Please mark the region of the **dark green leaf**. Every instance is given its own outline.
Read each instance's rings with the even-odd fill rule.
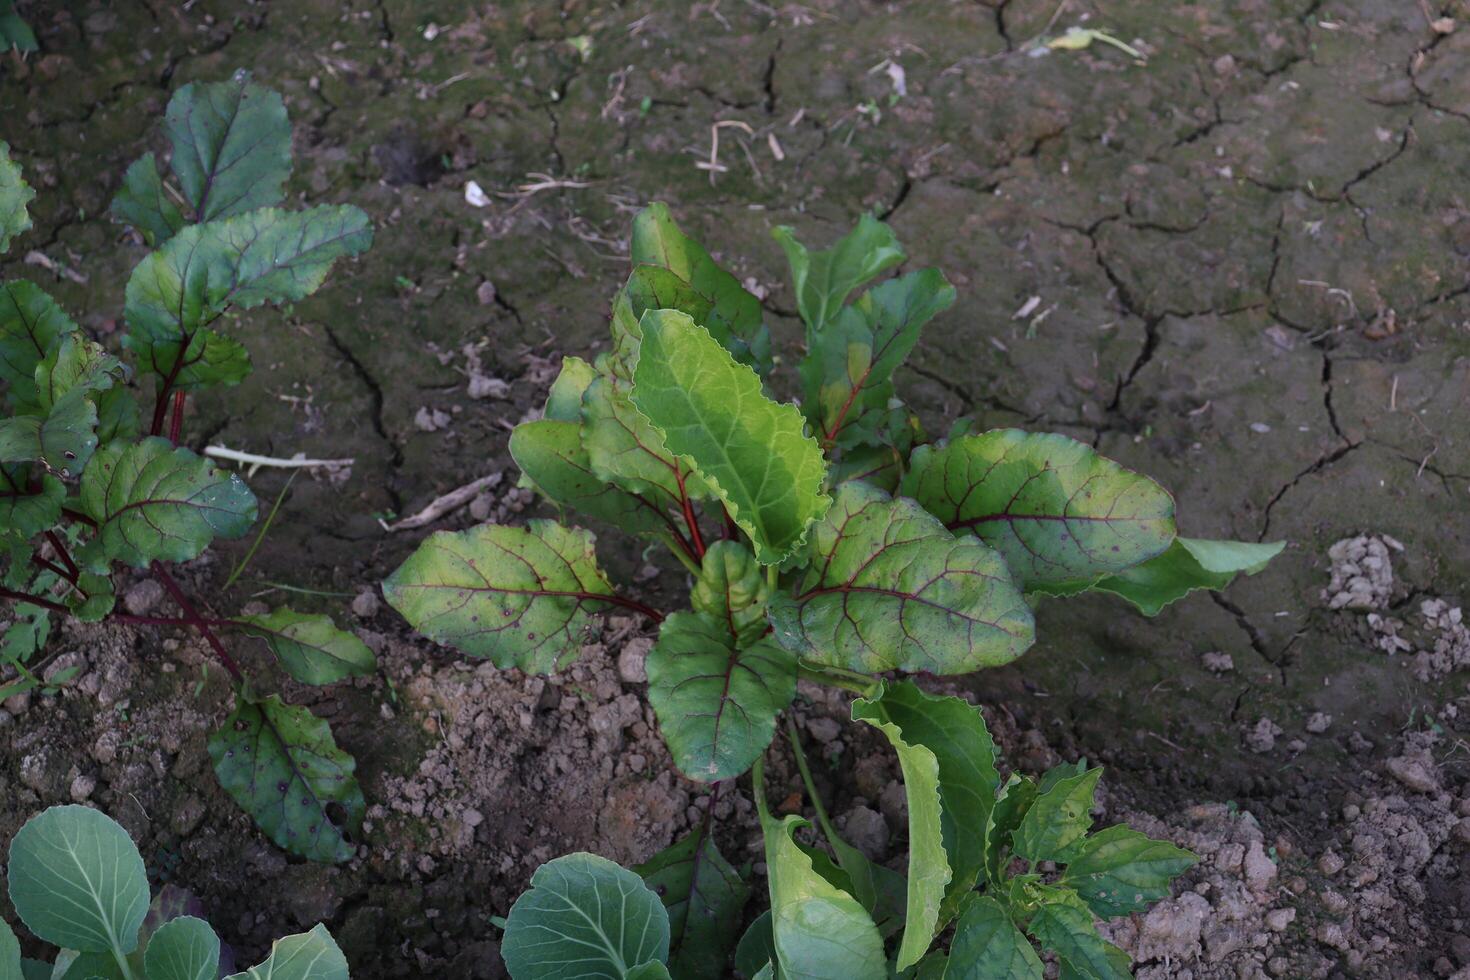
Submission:
[[[0,978],[7,980],[15,980],[21,976],[21,953],[19,943],[13,931],[8,924],[0,919]]]
[[[1013,834],[1014,851],[1017,856],[1033,862],[1053,859],[1086,833],[1092,823],[1091,811],[1097,784],[1102,772],[1100,767],[1079,774],[1057,779],[1053,785],[1040,792]]]
[[[30,27],[15,11],[11,0],[0,0],[0,49],[16,51],[25,54],[34,52],[39,49],[34,33]]]
[[[1001,789],[991,813],[990,819],[986,827],[986,843],[985,847],[986,877],[990,885],[997,888],[1003,885],[1006,880],[1004,873],[1009,857],[1013,833],[1018,828],[1037,795],[1037,786],[1033,780],[1013,773]]]
[[[1001,552],[1025,590],[1114,573],[1165,552],[1175,535],[1173,498],[1156,483],[1097,454],[1091,447],[1061,435],[1007,429],[960,437],[940,448],[920,447],[914,453],[901,488],[953,530],[972,532]]]
[[[1197,862],[1196,856],[1167,842],[1154,840],[1123,825],[1114,825],[1088,837],[1069,852],[1067,868],[1059,884],[1074,889],[1099,917],[1112,918],[1144,910],[1153,903],[1168,896],[1170,882]]]
[[[777,958],[772,930],[772,914],[768,909],[760,914],[750,925],[740,939],[735,952],[735,965],[737,972],[748,980],[752,980],[765,968],[775,963]]]
[[[289,706],[274,695],[259,702],[240,697],[235,711],[226,719],[222,727],[210,736],[208,747],[220,785],[248,812],[271,840],[293,854],[324,862],[341,862],[352,858],[356,848],[345,836],[360,825],[366,805],[355,776],[355,760],[337,747],[328,724],[301,707]]]
[[[151,248],[160,246],[180,230],[186,223],[183,214],[165,190],[153,154],[147,153],[132,164],[125,173],[123,185],[113,199],[110,208],[114,220],[135,228]]]
[[[1091,914],[1086,905],[1065,889],[1042,887],[1041,891],[1045,899],[1026,925],[1026,931],[1045,948],[1053,951],[1076,973],[1089,980],[1128,980],[1131,976],[1126,967],[1121,970],[1108,945],[1098,933]]]
[[[669,971],[676,980],[699,980],[726,975],[730,953],[736,941],[742,912],[751,890],[702,828],[696,830],[634,869],[661,899],[669,917],[670,935]]]
[[[244,535],[256,519],[256,500],[238,476],[220,471],[211,461],[159,438],[150,438],[133,445],[113,444],[101,450],[83,475],[80,491],[81,508],[97,522],[97,540],[104,556],[140,567],[152,560],[187,561],[199,556],[215,537],[236,538]]]
[[[892,499],[875,488],[858,482],[840,485],[831,511],[813,527],[807,549],[812,563],[791,596],[780,592],[769,601],[769,615],[781,645],[812,662],[868,672],[898,669],[911,672],[962,673],[1011,661],[1031,645],[1034,629],[1031,613],[999,555],[974,538],[956,538],[910,499]]]
[[[658,640],[646,660],[649,684],[648,697],[658,717],[661,730],[680,772],[707,783],[742,775],[771,742],[778,714],[789,704],[795,692],[796,663],[789,653],[767,640],[738,651],[725,623],[697,613],[677,612],[663,622]]]
[[[59,522],[66,491],[60,480],[49,474],[40,474],[33,484],[29,468],[19,465],[0,466],[0,528],[11,531],[27,539],[42,531],[49,529]]]
[[[35,369],[62,337],[78,330],[77,325],[48,294],[29,281],[13,280],[0,284],[0,379],[10,385],[9,397],[12,405],[35,404]]]
[[[147,980],[216,980],[219,976],[220,940],[208,923],[196,917],[183,916],[174,919],[163,925],[150,937],[144,958]]]
[[[668,959],[670,936],[669,917],[659,899],[636,874],[594,854],[578,853],[557,858],[540,866],[533,875],[530,888],[517,899],[508,916],[500,950],[508,970],[516,980],[559,980],[570,977],[621,979],[636,965]]]
[[[164,127],[173,147],[171,166],[199,223],[221,219],[280,203],[283,197],[283,184],[289,175],[291,132],[284,104],[279,94],[249,82],[248,73],[240,71],[229,81],[218,83],[189,83],[175,92],[166,109]]]
[[[484,525],[461,532],[435,532],[383,584],[385,599],[425,636],[476,657],[489,657],[501,668],[518,667],[530,673],[547,673],[567,665],[580,655],[584,629],[612,590],[596,562],[593,534],[585,530],[566,528],[547,520],[533,520],[524,528]]]
[[[99,622],[112,611],[116,599],[111,578],[106,575],[84,572],[78,577],[78,588],[67,595],[66,602],[75,618],[82,622]]]
[[[329,684],[350,676],[366,676],[376,671],[376,658],[365,643],[352,634],[338,628],[329,616],[304,614],[288,608],[280,608],[267,614],[241,617],[237,620],[244,632],[263,639],[293,678],[302,683],[314,685]]]
[[[39,462],[50,472],[68,476],[80,471],[92,457],[98,443],[95,431],[98,419],[96,407],[84,391],[79,390],[64,398],[45,415],[22,415],[0,421],[0,462]]]
[[[126,383],[129,371],[122,362],[79,333],[64,334],[36,366],[33,379],[36,385],[35,403],[42,413],[49,412],[67,396],[75,392],[90,393],[104,391]]]
[[[945,980],[1041,980],[1044,973],[1043,965],[1028,939],[1014,924],[1001,903],[987,894],[968,900],[957,924]]]
[[[902,262],[905,256],[890,227],[872,216],[864,214],[855,229],[827,250],[809,251],[796,240],[793,229],[782,225],[774,229],[773,234],[785,252],[790,266],[799,311],[807,326],[809,341],[835,317],[850,293],[882,272]]]
[[[8,143],[0,139],[0,254],[8,250],[12,238],[29,229],[33,225],[26,208],[28,203],[35,197],[35,193],[22,178],[20,167],[11,160]],[[12,14],[7,18],[0,18],[0,43],[9,40],[13,45],[17,39],[10,32],[20,20]],[[34,36],[29,40],[34,46]]]

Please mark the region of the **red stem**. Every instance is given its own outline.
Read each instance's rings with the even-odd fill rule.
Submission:
[[[656,624],[662,623],[665,617],[663,613],[643,603],[626,597],[615,595],[602,595],[591,593],[575,593],[575,597],[591,600],[605,601],[640,613]]]
[[[113,621],[134,625],[166,626],[183,627],[196,625],[194,621],[186,619],[137,615],[122,613],[115,613],[107,618]],[[213,627],[228,627],[237,625],[236,621],[220,619],[202,619],[197,622]]]
[[[64,604],[37,596],[15,591],[0,587],[0,598],[5,598],[27,603],[61,613],[68,613],[71,611]]]
[[[695,514],[691,500],[685,488],[685,478],[680,468],[676,467],[675,475],[681,499],[681,504],[686,525],[689,531],[689,538],[697,560],[702,561],[706,550]]]
[[[243,683],[244,679],[243,673],[210,627],[212,621],[200,616],[193,604],[159,561],[155,560],[150,566],[156,578],[185,614],[185,623],[199,631],[227,671],[237,683]]]
[[[71,580],[66,569],[44,558],[38,553],[33,553],[31,557],[31,562],[38,567],[52,572],[64,579]]]
[[[173,391],[173,387],[178,375],[182,368],[184,354],[192,340],[191,334],[179,348],[172,367],[161,383],[156,399],[150,434],[156,436],[162,433],[170,395]]]
[[[67,568],[69,574],[65,575],[73,585],[77,584],[80,573],[64,543],[54,531],[48,530],[45,534],[54,551]]]
[[[181,434],[186,392],[182,390],[174,391],[172,419],[170,425],[170,441],[176,447],[179,443]]]
[[[79,522],[93,528],[97,528],[97,522],[88,515],[68,508],[62,508],[62,515],[73,521]]]
[[[724,533],[725,540],[738,540],[740,533],[739,527],[729,513],[727,508],[722,503],[721,507],[725,524]]]
[[[823,442],[825,448],[830,448],[845,423],[845,419],[855,402],[856,397],[862,390],[872,370],[871,364],[868,369],[858,381],[854,383],[848,396],[829,429],[824,435]]]

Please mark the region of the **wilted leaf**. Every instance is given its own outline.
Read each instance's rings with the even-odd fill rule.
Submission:
[[[752,538],[757,559],[764,564],[778,564],[801,545],[811,522],[821,517],[830,502],[821,489],[826,465],[816,441],[805,434],[799,409],[767,399],[754,371],[738,363],[702,328],[685,315],[674,311],[649,311],[640,322],[643,334],[631,395],[634,404],[662,434],[669,450],[688,461],[723,501],[732,519]]]
[[[354,775],[355,760],[337,747],[327,723],[304,708],[287,705],[274,695],[256,702],[240,696],[236,709],[209,739],[208,748],[220,784],[255,821],[271,840],[293,854],[324,862],[343,862],[352,857],[356,849],[344,834],[360,825],[366,804]]]
[[[669,917],[657,895],[646,886],[638,875],[594,854],[574,853],[543,864],[533,874],[530,888],[516,900],[507,918],[500,951],[509,972],[518,980],[559,980],[570,976],[622,978],[636,965],[667,960],[670,940]]]
[[[151,152],[136,160],[126,171],[122,187],[114,197],[110,207],[114,220],[133,227],[139,232],[150,247],[159,247],[180,230],[186,223],[183,213],[165,191],[154,156]]]
[[[136,847],[122,826],[100,812],[80,805],[53,806],[27,821],[10,844],[8,871],[10,897],[18,915],[34,935],[50,944],[81,951],[125,955],[137,947],[139,929],[149,907],[149,891],[145,869]]]
[[[707,783],[743,774],[772,741],[778,714],[789,704],[795,692],[796,666],[793,656],[767,640],[738,651],[726,624],[697,613],[677,612],[663,622],[657,642],[647,657],[648,697],[657,714],[662,732],[680,772]]]
[[[1059,884],[1074,889],[1099,917],[1112,918],[1143,910],[1156,901],[1168,897],[1172,880],[1198,862],[1196,856],[1167,842],[1154,840],[1122,824],[1105,829],[1084,839],[1068,853],[1066,870]]]
[[[968,901],[957,924],[945,980],[1042,980],[1043,966],[1029,940],[1014,924],[1001,903],[988,895],[979,895]]]
[[[20,167],[11,160],[8,143],[0,139],[0,254],[8,250],[12,238],[29,229],[32,223],[27,211],[27,205],[35,197],[35,193],[22,178]]]
[[[263,962],[245,972],[232,975],[226,980],[348,980],[349,974],[346,958],[325,927],[319,924],[309,932],[279,939],[273,943],[270,956]]]
[[[699,980],[726,975],[730,952],[735,943],[743,909],[751,890],[702,828],[696,830],[634,869],[661,899],[669,917],[670,933],[669,971],[676,980]]]
[[[850,293],[882,272],[902,262],[905,256],[890,227],[869,214],[864,214],[855,229],[827,250],[809,251],[795,239],[793,229],[782,225],[774,229],[773,234],[785,252],[790,266],[799,311],[807,326],[809,340],[834,318]]]
[[[1057,779],[1051,787],[1043,787],[1013,834],[1014,850],[1016,855],[1032,862],[1053,859],[1087,832],[1092,823],[1091,811],[1097,784],[1102,772],[1101,768],[1093,768],[1082,773]]]
[[[791,594],[778,593],[769,601],[769,615],[781,644],[808,661],[872,673],[893,669],[952,674],[1005,663],[1020,655],[1033,641],[1032,615],[999,555],[978,541],[955,537],[911,500],[893,498],[862,483],[844,483],[837,489],[835,503],[825,518],[813,527],[807,547],[812,563]]]
[[[101,450],[83,475],[80,491],[80,507],[97,522],[97,538],[104,556],[140,567],[152,560],[187,561],[199,556],[215,537],[236,538],[245,534],[256,519],[256,500],[238,476],[222,472],[212,462],[184,448],[175,448],[166,439],[150,438],[132,445],[113,444]]]
[[[171,165],[198,222],[213,221],[279,203],[283,197],[283,185],[291,170],[291,130],[281,95],[249,82],[248,74],[242,71],[224,83],[190,83],[175,91],[166,109],[164,127],[172,145]]]
[[[1100,576],[1144,562],[1165,551],[1175,537],[1173,498],[1158,484],[1097,454],[1091,447],[1064,436],[1007,429],[956,438],[943,447],[921,447],[914,452],[901,492],[915,499],[954,531],[971,531],[1003,554],[1024,590]]]
[[[220,940],[208,923],[196,917],[182,916],[167,922],[150,937],[144,957],[147,980],[217,980],[219,974]]]
[[[580,655],[583,632],[612,589],[596,563],[592,533],[534,519],[525,528],[485,525],[460,532],[435,532],[383,583],[383,593],[390,604],[424,635],[473,656],[491,658],[500,668],[517,667],[531,673],[546,673],[563,667]]]
[[[293,678],[302,683],[314,685],[328,684],[350,676],[365,676],[376,670],[376,658],[364,642],[351,633],[338,628],[329,616],[304,614],[288,608],[281,608],[264,615],[244,616],[234,621],[247,633],[263,639]]]

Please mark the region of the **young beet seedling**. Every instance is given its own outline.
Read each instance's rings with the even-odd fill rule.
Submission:
[[[854,702],[853,717],[883,730],[898,754],[909,799],[907,875],[874,863],[836,834],[816,793],[794,727],[791,732],[796,759],[830,852],[801,842],[794,832],[808,823],[797,816],[774,819],[766,803],[760,759],[754,764],[753,787],[764,838],[770,905],[735,943],[750,888],[699,831],[630,872],[590,854],[568,855],[540,867],[503,924],[502,954],[514,980],[561,980],[590,974],[611,977],[671,977],[681,980],[728,975],[732,946],[736,973],[750,980],[787,976],[841,980],[940,980],[1042,980],[1044,969],[1032,940],[1059,959],[1061,980],[1120,980],[1131,977],[1128,955],[1100,937],[1094,921],[1140,912],[1169,894],[1170,881],[1195,863],[1193,854],[1119,824],[1091,834],[1093,797],[1102,770],[1060,765],[1040,778],[998,775],[996,749],[978,709],[959,698],[931,696],[905,681],[881,686],[875,696]]]
[[[84,806],[55,806],[30,819],[10,843],[7,890],[18,917],[37,938],[60,948],[53,965],[23,958],[15,933],[0,919],[0,978],[118,978],[122,980],[241,980],[347,980],[349,973],[345,957],[323,925],[318,925],[309,932],[277,940],[268,959],[246,972],[234,973],[234,956],[199,914],[198,902],[177,888],[167,887],[151,900],[142,857],[124,829],[106,815]]]
[[[788,258],[808,349],[799,366],[801,405],[775,401],[766,390],[773,360],[759,302],[680,230],[657,203],[634,219],[631,277],[613,301],[612,348],[591,363],[568,356],[539,420],[516,426],[509,447],[527,482],[557,506],[665,543],[691,575],[690,609],[666,615],[615,591],[598,566],[591,532],[547,520],[432,534],[383,585],[388,601],[426,636],[503,667],[548,674],[576,660],[593,613],[616,606],[642,613],[660,629],[647,661],[648,695],[677,768],[692,779],[715,784],[744,774],[765,751],[801,677],[863,694],[854,710],[880,711],[887,700],[877,676],[890,671],[959,674],[1012,661],[1033,643],[1032,601],[1097,590],[1119,595],[1150,615],[1196,588],[1224,588],[1238,573],[1259,571],[1284,545],[1179,538],[1172,497],[1160,486],[1065,436],[954,426],[947,439],[932,443],[895,393],[893,377],[927,322],[952,304],[956,293],[938,270],[917,270],[880,283],[849,303],[853,293],[905,258],[890,228],[869,216],[828,251],[809,251],[784,227],[774,231]],[[704,891],[701,875],[727,869],[706,828],[688,849],[691,889]],[[909,912],[919,936],[900,951],[898,968],[911,968],[932,938],[935,920]],[[1006,894],[1016,916],[1050,885],[1023,878]],[[909,778],[910,810],[935,812],[933,785]],[[716,938],[701,930],[691,956],[713,948]]]
[[[315,860],[342,861],[355,853],[345,833],[361,819],[364,805],[351,758],[337,748],[326,723],[274,696],[258,697],[217,634],[226,628],[263,639],[292,678],[321,685],[376,669],[371,650],[326,617],[279,608],[267,614],[223,619],[202,613],[176,582],[167,566],[199,557],[216,537],[241,538],[257,519],[257,501],[242,481],[180,444],[186,397],[206,387],[238,384],[252,369],[245,346],[219,330],[229,311],[298,300],[318,289],[336,259],[365,251],[373,238],[367,214],[352,206],[318,206],[300,212],[279,209],[290,168],[290,127],[281,98],[240,75],[225,83],[186,85],[171,98],[164,118],[176,187],[163,181],[151,152],[129,167],[111,212],[154,248],[132,272],[126,288],[124,359],[96,344],[42,289],[24,279],[0,283],[0,371],[9,416],[0,421],[0,546],[9,565],[0,580],[0,597],[14,601],[14,621],[0,642],[0,666],[13,667],[19,679],[0,686],[0,699],[42,684],[27,661],[46,640],[51,612],[84,620],[187,627],[200,633],[237,687],[237,707],[208,743],[220,782],[279,846]],[[177,618],[140,616],[114,611],[113,564],[148,569],[180,610]],[[0,251],[31,224],[25,206],[34,195],[0,142]],[[134,367],[155,377],[153,407],[145,424],[128,386]]]

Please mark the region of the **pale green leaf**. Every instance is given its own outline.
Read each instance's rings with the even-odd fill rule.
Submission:
[[[266,960],[245,972],[232,975],[226,980],[348,980],[349,972],[346,958],[323,924],[318,924],[310,932],[278,939],[273,943],[270,955]]]
[[[243,536],[256,519],[256,500],[238,476],[222,472],[211,461],[161,438],[150,438],[132,445],[114,444],[102,449],[83,475],[80,491],[80,507],[97,522],[97,538],[104,556],[140,567],[155,559],[178,562],[199,556],[215,537],[236,538]]]
[[[138,931],[149,907],[149,891],[145,868],[135,845],[120,825],[97,810],[81,806],[55,806],[30,819],[11,841],[8,866],[9,896],[20,918],[35,936],[53,945],[82,951],[125,955],[137,947]]]
[[[676,980],[699,980],[726,975],[730,953],[736,942],[742,913],[751,889],[721,853],[702,827],[697,829],[634,869],[661,899],[669,918],[670,934],[669,971]]]
[[[159,247],[180,230],[187,223],[178,206],[165,190],[153,153],[147,153],[132,164],[125,173],[123,184],[111,202],[110,211],[115,221],[136,228],[150,247]]]
[[[372,232],[368,216],[353,206],[321,206],[298,213],[265,208],[224,220],[187,227],[137,264],[127,284],[125,309],[129,330],[123,342],[147,368],[163,376],[176,376],[175,385],[187,388],[209,383],[234,383],[248,370],[248,361],[238,343],[207,330],[230,306],[248,309],[266,302],[280,303],[302,299],[319,288],[336,259],[359,253],[371,245]]]
[[[832,324],[812,339],[812,345],[800,366],[805,392],[803,408],[820,433],[824,444],[855,445],[859,441],[871,441],[878,418],[864,424],[864,416],[884,416],[893,393],[892,375],[912,350],[925,323],[954,303],[955,290],[938,270],[928,269],[911,273],[878,285],[840,312]]]
[[[77,325],[45,291],[27,280],[11,280],[0,285],[0,379],[10,385],[9,397],[12,405],[35,404],[35,369],[62,337],[78,330]]]
[[[383,584],[384,596],[420,633],[472,656],[489,657],[501,668],[517,667],[530,673],[546,673],[562,668],[580,656],[583,634],[594,612],[607,604],[599,597],[610,595],[613,589],[597,565],[592,533],[534,519],[526,528],[484,525],[461,532],[435,532]]]
[[[733,520],[751,537],[759,562],[776,565],[801,546],[810,523],[822,516],[830,501],[821,491],[826,465],[816,441],[804,434],[801,414],[795,406],[775,403],[764,394],[759,377],[747,366],[739,364],[707,332],[684,314],[672,311],[649,311],[640,322],[643,335],[631,395],[634,404],[663,435],[666,446],[694,467],[721,499]]]
[[[190,83],[175,91],[165,111],[164,128],[172,144],[171,166],[198,222],[214,221],[280,203],[291,165],[291,130],[281,95],[250,82],[248,73],[241,71],[228,81],[217,83]]]
[[[972,532],[1001,552],[1025,590],[1113,573],[1153,558],[1166,550],[1175,537],[1173,498],[1156,483],[1097,454],[1091,447],[1061,435],[1007,429],[960,437],[941,447],[920,447],[914,453],[901,488],[953,530]]]
[[[9,145],[0,139],[0,254],[8,250],[12,238],[31,228],[32,222],[27,211],[27,205],[35,197],[35,193],[23,179],[20,167],[10,158]]]
[[[551,386],[543,414],[545,418],[567,422],[580,422],[583,396],[597,375],[593,366],[581,358],[573,357],[563,357],[561,370]]]
[[[613,300],[611,324],[612,350],[608,365],[614,375],[624,380],[631,380],[631,372],[642,336],[639,320],[647,310],[670,309],[685,313],[697,323],[703,323],[709,319],[712,302],[668,269],[650,265],[641,265],[634,268],[626,283]]]
[[[828,250],[809,251],[796,240],[793,229],[782,225],[774,229],[773,234],[784,250],[790,266],[799,311],[807,326],[809,339],[824,328],[835,317],[850,293],[879,274],[903,261],[905,255],[890,227],[869,214],[864,214],[854,229]]]
[[[593,471],[591,460],[583,443],[582,427],[579,422],[545,418],[517,425],[511,434],[509,446],[512,457],[532,486],[554,504],[615,526],[626,533],[669,534],[670,524],[663,509],[646,496],[621,489],[606,482]]]
[[[327,722],[312,715],[306,708],[287,705],[274,695],[256,702],[240,695],[236,709],[209,738],[208,749],[220,784],[274,843],[290,852],[316,861],[341,862],[351,858],[356,849],[345,835],[359,826],[366,806],[354,774],[356,766],[352,757],[337,747]]]
[[[4,980],[18,980],[22,977],[21,955],[19,943],[13,931],[8,924],[0,919],[0,977]]]
[[[794,815],[777,821],[763,811],[761,816],[769,880],[773,941],[782,975],[799,980],[886,980],[888,973],[881,935],[866,910],[850,895],[830,884],[814,871],[811,861],[792,838],[793,830],[807,823]]]
[[[1094,768],[1079,774],[1056,779],[1054,784],[1041,790],[1013,834],[1015,855],[1033,862],[1053,859],[1086,833],[1092,823],[1091,811],[1097,784],[1102,772],[1101,768]]]
[[[576,852],[542,864],[532,876],[530,888],[517,899],[508,915],[500,950],[508,970],[515,980],[561,980],[571,977],[623,980],[634,967],[651,961],[667,961],[670,941],[669,917],[657,895],[634,873],[596,855]]]
[[[926,747],[937,760],[944,850],[953,873],[940,923],[953,916],[959,901],[978,884],[984,867],[986,837],[983,831],[990,819],[1000,781],[996,766],[997,751],[979,708],[959,698],[930,695],[909,681],[886,684],[877,706],[901,730],[905,741]]]
[[[164,924],[149,939],[144,958],[144,964],[148,980],[217,980],[219,974],[220,940],[208,923],[193,916],[180,916]]]
[[[1001,903],[988,895],[980,895],[967,902],[957,924],[945,980],[1041,980],[1044,974],[1043,964],[1028,939],[1014,924]]]
[[[884,733],[898,754],[907,803],[909,847],[907,898],[904,930],[897,956],[897,968],[901,970],[917,964],[927,951],[938,929],[941,905],[952,877],[949,859],[944,846],[941,812],[940,774],[937,759],[930,749],[909,738],[900,724],[886,711],[886,689],[877,699],[858,698],[852,704],[852,718],[872,725]]]
[[[326,685],[351,676],[370,676],[376,669],[376,657],[364,642],[351,633],[338,628],[329,616],[300,613],[288,608],[279,608],[267,614],[241,617],[234,621],[244,632],[263,639],[294,679],[305,684]]]
[[[1084,903],[1066,890],[1042,886],[1038,889],[1045,898],[1026,926],[1026,931],[1045,948],[1053,951],[1077,974],[1089,980],[1128,980],[1131,976],[1126,967],[1120,970],[1118,961],[1097,931],[1092,914]]]
[[[768,627],[765,612],[770,590],[766,573],[746,544],[732,540],[721,540],[709,545],[702,561],[701,571],[690,593],[690,603],[695,612],[703,614],[714,622],[723,624],[738,646],[749,644],[765,634]]]
[[[1075,588],[1041,589],[1052,594],[1067,594],[1088,589],[1116,594],[1127,600],[1148,616],[1156,615],[1167,605],[1198,589],[1222,590],[1239,574],[1254,575],[1263,569],[1285,546],[1286,542],[1255,543],[1223,540],[1192,539],[1177,537],[1167,551],[1145,562],[1090,583],[1077,583]]]
[[[791,594],[778,593],[769,600],[768,612],[780,644],[808,661],[872,673],[893,669],[952,674],[1010,662],[1032,644],[1034,628],[1031,613],[999,555],[973,538],[957,538],[910,499],[894,499],[863,483],[842,483],[831,511],[813,528],[807,547],[812,563]]]
[[[1168,896],[1170,882],[1197,862],[1196,856],[1170,843],[1151,839],[1122,824],[1105,829],[1084,839],[1068,853],[1066,870],[1059,884],[1074,889],[1099,917],[1112,918],[1143,910],[1153,903]]]
[[[32,483],[32,474],[26,466],[0,466],[0,529],[11,531],[27,539],[44,530],[50,529],[60,521],[62,504],[67,490],[60,480],[49,474],[40,474],[39,479]]]
[[[771,742],[779,713],[789,704],[795,692],[796,663],[789,653],[767,640],[738,651],[727,624],[698,613],[678,612],[668,617],[661,626],[659,636],[646,661],[649,685],[648,696],[677,767],[687,776],[707,783],[742,775]]]

